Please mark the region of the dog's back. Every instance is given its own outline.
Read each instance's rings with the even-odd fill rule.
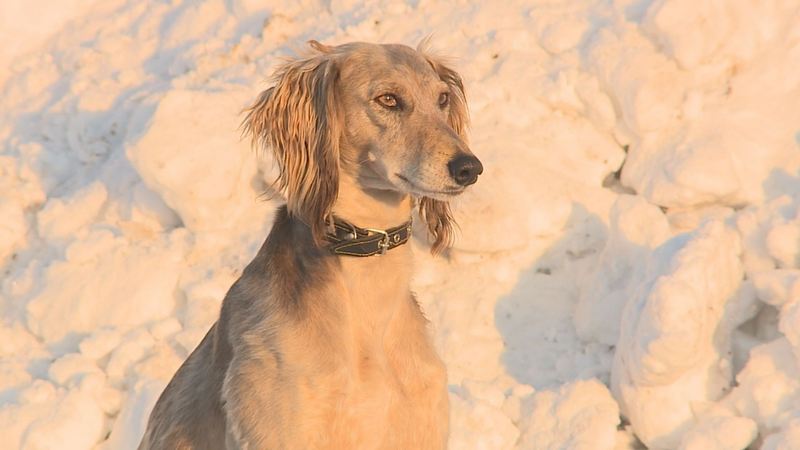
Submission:
[[[247,316],[247,305],[260,302],[270,302],[267,285],[269,271],[265,268],[270,254],[274,254],[276,242],[285,245],[281,237],[285,238],[289,220],[284,207],[277,214],[275,226],[253,261],[249,263],[240,277],[225,296],[218,321],[214,323],[200,343],[178,370],[157,401],[151,414],[139,450],[216,450],[225,449],[229,432],[226,428],[226,421],[223,394],[224,384],[234,353],[229,338],[230,327],[236,328],[242,314]]]
[[[229,415],[246,415],[248,419],[258,423],[259,432],[283,440],[279,425],[270,420],[269,403],[278,411],[291,397],[291,390],[285,387],[295,385],[282,369],[282,364],[275,365],[261,359],[261,349],[279,350],[286,344],[270,331],[282,327],[291,330],[292,326],[281,311],[292,308],[298,316],[303,316],[301,305],[310,300],[298,292],[316,283],[315,278],[330,271],[332,257],[315,247],[310,238],[302,233],[306,226],[288,216],[285,206],[278,210],[272,230],[260,250],[225,296],[218,320],[176,373],[159,398],[150,416],[147,429],[140,445],[139,450],[218,450],[237,447],[234,435],[241,434],[241,424],[231,423]],[[232,392],[241,392],[247,400],[263,395],[269,398],[256,408],[245,407],[243,399]],[[303,360],[319,360],[318,347],[311,345],[308,352],[298,356]],[[258,336],[253,348],[243,345],[246,336]],[[244,382],[242,374],[254,374],[258,382]],[[271,386],[267,380],[277,378],[288,381]],[[294,366],[287,357],[286,366]],[[260,434],[256,441],[267,439]],[[275,389],[265,391],[267,385]]]
[[[216,347],[227,344],[220,343],[216,323],[208,332],[202,341],[180,368],[161,395],[150,416],[147,429],[138,450],[175,449],[217,450],[225,448],[225,436],[224,417],[221,402],[221,392],[225,369],[230,359],[224,360],[226,352]]]

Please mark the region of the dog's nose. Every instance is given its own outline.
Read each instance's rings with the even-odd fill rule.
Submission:
[[[467,186],[476,182],[478,177],[483,171],[483,167],[480,161],[475,157],[471,155],[460,155],[448,163],[448,168],[451,175],[458,185]]]

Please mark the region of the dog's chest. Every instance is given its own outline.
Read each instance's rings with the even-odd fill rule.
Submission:
[[[440,450],[445,448],[448,425],[448,409],[445,368],[429,340],[424,316],[408,290],[408,269],[403,266],[394,266],[390,258],[380,259],[381,271],[349,261],[330,298],[337,298],[336,308],[330,311],[328,326],[310,335],[314,341],[308,348],[327,348],[329,353],[303,356],[302,367],[318,367],[299,384],[299,397],[308,400],[310,408],[302,408],[303,416],[298,422],[308,427],[308,440],[296,448],[378,450],[412,449]]]
[[[303,448],[377,450],[404,449],[437,450],[445,448],[448,425],[448,410],[445,368],[428,339],[424,320],[415,302],[408,296],[408,303],[397,312],[396,320],[391,320],[381,336],[360,333],[356,327],[347,334],[330,335],[337,355],[327,360],[329,365],[323,370],[309,376],[300,385],[300,398],[306,398],[313,407],[304,409],[311,414],[304,419],[317,438],[307,442]]]
[[[414,369],[393,367],[393,362],[379,354],[363,354],[354,368],[338,371],[323,382],[322,390],[331,393],[320,403],[327,404],[328,412],[327,429],[330,442],[321,444],[320,448],[397,449],[443,449],[447,431],[447,407],[446,374],[440,362],[409,363]]]

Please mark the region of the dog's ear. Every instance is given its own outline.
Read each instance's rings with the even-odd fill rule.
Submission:
[[[277,70],[275,77],[275,85],[262,93],[248,110],[243,123],[244,134],[249,134],[254,145],[272,149],[279,168],[279,175],[276,181],[277,187],[285,193],[289,214],[299,218],[310,227],[316,243],[320,245],[325,234],[333,205],[338,195],[339,173],[339,141],[341,134],[340,118],[336,103],[336,84],[338,76],[338,69],[335,57],[313,41],[310,46],[320,52],[308,58],[289,61]]]
[[[419,201],[419,213],[426,226],[428,231],[433,238],[433,243],[431,249],[431,253],[435,255],[452,245],[453,237],[453,228],[455,224],[450,209],[448,202],[434,199],[427,197],[422,197]]]
[[[467,131],[469,120],[465,90],[461,76],[454,70],[435,58],[425,55],[426,59],[442,81],[448,85],[450,101],[449,107],[448,122],[450,126],[459,136],[463,142],[467,144]],[[419,201],[419,212],[426,224],[429,232],[434,239],[431,252],[435,254],[452,245],[454,222],[448,202],[424,197]],[[417,48],[422,52],[429,43],[425,39]]]
[[[469,117],[465,90],[461,76],[457,72],[436,59],[426,55],[426,58],[441,80],[447,84],[449,89],[449,107],[448,122],[451,127],[466,144],[467,138],[466,134],[469,124]]]

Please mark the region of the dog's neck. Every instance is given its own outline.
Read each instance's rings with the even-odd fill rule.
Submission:
[[[338,197],[333,209],[334,215],[355,225],[364,228],[388,229],[400,225],[409,220],[412,207],[412,201],[409,195],[388,190],[370,189],[362,188],[358,182],[350,176],[345,175],[340,178]]]
[[[355,329],[362,330],[353,337],[364,345],[379,344],[385,332],[398,320],[403,320],[407,311],[411,297],[410,286],[412,259],[410,245],[406,244],[395,248],[380,256],[360,257],[340,257],[342,279],[348,291],[349,300],[346,307],[354,321]],[[336,216],[360,227],[384,229],[392,228],[409,220],[412,207],[412,201],[409,195],[390,191],[362,189],[356,181],[347,176],[340,180],[339,196],[332,210]]]

